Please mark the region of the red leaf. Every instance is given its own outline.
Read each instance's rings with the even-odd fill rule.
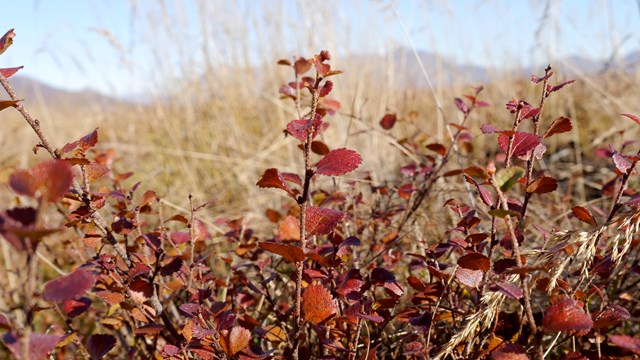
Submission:
[[[362,289],[366,282],[364,281],[359,269],[350,269],[344,276],[340,284],[336,290],[336,292],[343,297],[348,300],[359,300],[362,296]]]
[[[304,314],[304,319],[315,325],[321,324],[332,316],[337,311],[335,303],[329,291],[319,284],[311,284],[305,288],[302,298],[302,302],[301,306]]]
[[[559,90],[565,86],[574,82],[576,81],[574,80],[569,80],[554,86],[548,85],[547,84],[547,89],[546,89],[548,93],[554,92]]]
[[[483,276],[483,272],[480,270],[473,270],[467,269],[463,267],[458,267],[455,274],[459,281],[464,285],[474,288],[478,288],[478,287],[482,281]]]
[[[15,74],[18,71],[23,68],[23,66],[19,66],[19,67],[8,68],[4,68],[0,69],[0,74],[1,74],[6,78],[8,78]]]
[[[523,110],[521,112],[520,119],[527,119],[532,118],[536,116],[541,112],[541,108],[523,108]]]
[[[609,335],[609,342],[619,347],[632,352],[636,354],[640,354],[640,338],[633,337],[624,335]]]
[[[39,164],[27,170],[16,170],[10,177],[9,184],[16,193],[40,199],[51,202],[55,202],[65,194],[71,186],[73,179],[70,165],[66,161],[60,160],[50,160]]]
[[[62,304],[62,309],[66,315],[70,318],[74,318],[83,313],[91,306],[91,300],[85,297],[82,297],[78,299],[73,299],[65,300]]]
[[[587,330],[592,329],[593,322],[589,316],[582,308],[583,304],[567,296],[563,295],[554,299],[551,305],[545,310],[543,322],[544,332],[551,332],[574,331]]]
[[[12,45],[15,34],[14,29],[9,29],[0,39],[0,54],[4,53],[7,49],[8,47]]]
[[[465,115],[469,113],[469,108],[467,104],[461,99],[456,97],[454,100],[454,102],[457,108]]]
[[[305,224],[307,235],[325,235],[332,232],[340,221],[344,218],[345,214],[344,212],[321,207],[311,206],[306,209],[306,219]]]
[[[474,185],[478,191],[482,200],[484,204],[490,207],[493,206],[493,200],[491,192],[487,189],[479,184],[474,178],[470,176],[465,174],[464,176],[466,181]]]
[[[340,176],[356,169],[361,164],[362,160],[361,156],[356,152],[352,150],[344,148],[340,148],[331,151],[322,159],[318,163],[316,173],[329,176]]]
[[[572,210],[573,214],[581,221],[595,227],[597,226],[597,223],[594,217],[588,209],[584,207],[580,206],[576,206],[572,208]]]
[[[286,131],[300,141],[304,143],[307,141],[307,132],[309,127],[312,126],[313,128],[312,140],[325,128],[325,124],[323,124],[321,116],[317,116],[313,122],[305,119],[297,120],[293,120],[288,123],[286,127]]]
[[[523,132],[515,132],[512,148],[512,156],[519,156],[526,155],[530,151],[534,150],[541,141],[541,137],[537,135],[529,133]],[[503,152],[506,153],[508,149],[509,140],[509,136],[501,134],[498,139],[499,144]]]
[[[490,262],[487,256],[476,252],[474,252],[462,256],[458,260],[457,264],[461,267],[471,270],[480,270],[483,272],[487,272],[490,268]]]
[[[386,113],[382,118],[379,123],[382,128],[386,130],[393,128],[397,120],[397,117],[395,113]]]
[[[47,358],[47,354],[52,351],[59,344],[63,337],[56,335],[51,335],[36,333],[31,333],[29,336],[28,347],[29,345],[29,360],[38,360]],[[24,341],[12,333],[7,333],[2,336],[2,340],[14,356],[15,359],[23,359],[24,351],[23,352]]]
[[[622,115],[634,121],[638,124],[640,125],[640,118],[632,114],[624,113],[620,115]]]
[[[323,97],[328,95],[331,91],[333,88],[333,82],[329,80],[327,80],[320,89],[319,92],[319,97]]]
[[[53,302],[60,302],[77,297],[93,287],[96,279],[91,270],[87,267],[80,267],[71,273],[48,282],[45,286],[43,296],[45,300]]]
[[[91,356],[92,359],[99,359],[105,356],[109,351],[115,347],[116,343],[116,339],[114,336],[105,334],[95,334],[90,336],[85,347]]]
[[[538,178],[531,182],[527,188],[527,192],[539,194],[552,192],[557,189],[558,183],[556,179],[552,177],[547,176],[543,176]]]
[[[554,120],[543,135],[543,138],[546,138],[556,134],[567,132],[572,130],[573,128],[571,121],[569,118],[562,116]]]
[[[274,243],[272,242],[263,242],[259,243],[259,247],[267,251],[281,256],[285,259],[291,262],[295,262],[302,261],[306,258],[305,254],[302,248],[294,245]]]
[[[404,292],[401,285],[397,281],[392,273],[387,270],[379,267],[372,270],[370,278],[373,285],[378,286],[383,286],[391,296],[398,297],[402,296]]]
[[[618,325],[627,320],[631,318],[629,311],[623,307],[618,305],[612,304],[614,305],[608,305],[601,311],[593,314],[594,328],[599,329]]]
[[[270,168],[265,171],[259,180],[256,184],[258,187],[267,188],[277,188],[281,189],[285,191],[293,197],[293,192],[286,183],[284,177],[280,173],[278,169],[274,168]]]
[[[85,151],[93,147],[97,144],[98,140],[98,127],[90,133],[77,140],[69,143],[65,145],[62,149],[62,153],[67,153],[77,148],[82,149],[80,150]]]
[[[442,156],[444,156],[446,153],[447,149],[444,145],[437,143],[434,143],[426,145],[426,148],[435,152]]]

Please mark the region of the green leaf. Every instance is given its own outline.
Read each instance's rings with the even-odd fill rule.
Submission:
[[[518,167],[509,167],[498,171],[495,176],[496,182],[498,186],[502,192],[507,192],[516,184],[518,180],[524,176],[525,172],[524,168]]]

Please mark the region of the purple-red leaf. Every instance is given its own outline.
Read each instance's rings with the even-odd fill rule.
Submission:
[[[621,324],[623,322],[628,320],[631,316],[628,310],[619,305],[613,304],[612,305],[608,305],[601,311],[593,314],[594,328],[598,329]]]
[[[93,147],[97,144],[98,140],[98,127],[96,129],[79,139],[75,141],[69,143],[65,145],[62,149],[62,153],[67,153],[77,148],[83,151],[85,151]]]
[[[541,141],[541,137],[535,134],[523,132],[516,132],[513,138],[513,142],[511,151],[513,156],[519,156],[526,155],[530,151],[534,150]],[[507,153],[509,142],[510,137],[506,135],[502,134],[498,138],[499,145],[504,153]]]
[[[325,235],[331,233],[342,219],[344,218],[345,214],[343,212],[327,208],[314,206],[311,206],[306,209],[306,219],[305,224],[307,235]]]
[[[116,339],[114,336],[106,334],[95,334],[90,336],[88,340],[86,345],[86,349],[90,354],[92,359],[100,359],[106,355],[109,351],[115,347],[116,343]]]
[[[55,302],[62,302],[66,300],[72,299],[82,294],[87,290],[93,287],[96,279],[90,268],[86,267],[80,267],[71,273],[48,282],[45,286],[43,296],[45,300]]]
[[[632,352],[636,354],[640,354],[640,338],[633,337],[624,335],[609,335],[609,342],[619,347]]]
[[[574,82],[576,81],[574,80],[569,80],[567,81],[566,81],[554,86],[549,85],[548,84],[546,89],[548,93],[554,92],[559,90],[563,88],[565,86]]]
[[[469,108],[467,104],[461,99],[456,97],[454,100],[454,102],[457,108],[465,115],[469,113]]]
[[[515,284],[507,282],[500,282],[491,287],[491,290],[500,292],[506,296],[515,299],[519,299],[523,296],[523,292],[521,288]]]
[[[372,284],[376,286],[383,286],[387,291],[391,295],[395,297],[401,297],[404,291],[391,272],[383,268],[377,267],[372,270],[370,277]]]
[[[455,274],[458,280],[464,285],[474,288],[478,288],[482,281],[483,276],[483,272],[480,270],[475,270],[469,269],[462,267],[457,267]]]
[[[584,311],[582,302],[573,299],[567,296],[563,295],[554,299],[550,306],[544,312],[543,326],[545,332],[579,331],[584,330],[590,330],[593,326],[593,322],[588,314]]]
[[[318,163],[316,173],[318,174],[330,176],[340,176],[356,169],[361,164],[362,160],[361,156],[356,152],[352,150],[344,148],[340,148],[331,151],[322,159]]]
[[[319,90],[319,97],[323,97],[328,95],[331,91],[333,88],[333,82],[329,80],[327,80]]]
[[[474,178],[470,176],[465,174],[464,176],[466,181],[474,185],[478,191],[482,200],[484,204],[490,207],[493,206],[493,200],[491,192],[487,189],[479,184]]]

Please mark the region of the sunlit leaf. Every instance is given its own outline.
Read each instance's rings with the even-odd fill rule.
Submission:
[[[542,138],[547,138],[553,135],[570,131],[573,129],[572,123],[570,119],[566,117],[562,116],[555,119],[545,132]]]
[[[318,174],[330,176],[339,176],[355,170],[362,162],[362,157],[356,152],[352,150],[344,148],[340,148],[331,151],[320,160],[316,166],[317,168],[316,173]]]
[[[594,328],[598,329],[612,326],[616,326],[630,319],[631,316],[628,310],[623,307],[615,304],[611,304],[606,306],[603,310],[593,314]]]
[[[305,288],[302,297],[302,303],[301,305],[305,320],[315,325],[321,324],[334,314],[336,313],[337,309],[334,301],[329,291],[319,284],[311,284]]]
[[[495,173],[496,184],[502,192],[506,192],[512,188],[525,173],[525,170],[516,166],[507,168],[501,169]]]
[[[0,69],[0,74],[1,74],[6,78],[8,78],[15,74],[18,71],[24,67],[22,66],[18,66],[20,67],[4,68]]]
[[[523,132],[516,132],[513,138],[513,142],[511,150],[512,155],[517,157],[518,156],[526,155],[530,151],[534,150],[541,141],[541,137],[539,135]],[[500,147],[505,154],[507,153],[509,142],[510,137],[504,134],[499,135],[498,140]]]
[[[556,179],[552,177],[547,176],[543,176],[538,178],[531,182],[527,188],[527,192],[539,194],[552,192],[557,189],[558,183]]]
[[[274,168],[268,168],[263,174],[256,184],[258,187],[267,188],[277,188],[281,189],[285,191],[289,194],[293,196],[293,192],[286,183],[284,178],[281,174],[278,169]]]
[[[309,235],[325,235],[331,233],[342,219],[344,218],[345,214],[343,212],[327,208],[314,206],[311,206],[306,209],[306,219],[305,224],[306,230]]]
[[[259,243],[259,247],[267,251],[281,256],[285,259],[291,262],[296,262],[304,260],[306,257],[303,249],[297,246],[288,244],[284,244],[269,242],[263,242]]]
[[[582,206],[576,206],[572,208],[572,213],[581,221],[588,224],[593,226],[597,226],[597,223],[594,217],[588,209]]]

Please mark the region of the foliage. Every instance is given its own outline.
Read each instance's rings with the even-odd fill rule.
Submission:
[[[50,145],[37,122],[26,110],[6,79],[22,67],[0,69],[0,81],[11,98],[0,102],[0,108],[16,108],[40,138],[34,150],[45,149],[53,159],[12,173],[7,184],[21,198],[19,204],[0,213],[0,235],[25,261],[23,292],[4,297],[0,307],[1,342],[16,359],[85,357],[104,358],[228,359],[233,358],[531,358],[541,359],[551,353],[574,358],[619,357],[638,353],[638,264],[639,198],[631,183],[640,155],[612,148],[601,151],[611,158],[611,179],[593,199],[612,203],[608,212],[593,204],[572,204],[568,180],[547,171],[543,163],[550,158],[548,139],[573,130],[572,120],[562,114],[549,122],[544,112],[546,100],[573,81],[552,84],[554,74],[551,66],[530,81],[541,89],[538,106],[514,97],[506,103],[505,117],[513,117],[510,130],[487,124],[475,131],[467,121],[489,104],[481,99],[482,86],[453,101],[461,121],[449,123],[450,141],[441,144],[423,136],[398,140],[408,155],[393,183],[378,184],[368,177],[359,152],[323,143],[323,133],[331,130],[328,119],[340,109],[340,102],[329,98],[334,87],[330,53],[323,51],[313,57],[278,61],[292,73],[292,81],[278,89],[284,100],[290,101],[298,117],[285,125],[285,134],[298,141],[303,167],[298,174],[267,168],[255,185],[280,191],[288,201],[283,209],[268,209],[264,215],[273,223],[273,233],[249,229],[241,219],[223,219],[214,224],[198,216],[198,211],[209,204],[195,205],[191,196],[188,214],[168,213],[157,193],[130,181],[132,173],[117,171],[115,150],[100,148],[98,128],[58,149]],[[485,159],[474,146],[474,138],[491,137],[495,150]],[[391,136],[400,119],[390,111],[378,123]],[[430,217],[438,220],[437,238],[422,235]],[[0,41],[0,54],[12,43],[15,33],[11,29]],[[56,258],[54,266],[38,261],[47,253],[67,254]],[[213,238],[222,238],[232,251],[220,251]],[[573,229],[556,230],[566,219]],[[215,233],[216,225],[227,228],[224,234]],[[639,124],[636,115],[622,114]]]

